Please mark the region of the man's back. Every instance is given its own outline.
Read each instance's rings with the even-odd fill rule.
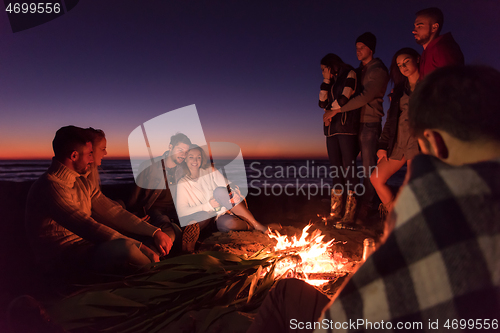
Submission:
[[[443,318],[456,319],[481,319],[498,320],[500,316],[500,193],[500,159],[457,167],[450,166],[433,157],[421,155],[414,159],[412,166],[412,175],[409,183],[400,193],[392,218],[395,223],[395,229],[384,244],[367,261],[354,276],[324,316],[340,322],[345,318],[362,318],[370,322],[392,321],[393,329],[398,322],[419,322],[423,324],[422,330],[430,330],[428,321],[434,322],[439,318],[439,330],[445,330]]]

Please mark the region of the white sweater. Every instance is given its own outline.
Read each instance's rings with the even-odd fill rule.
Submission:
[[[227,187],[227,181],[219,171],[210,167],[206,169],[200,169],[200,174],[198,178],[194,179],[187,175],[180,179],[177,185],[177,192],[176,209],[179,217],[187,216],[200,211],[213,212],[215,211],[209,201],[213,198],[213,192],[218,186]],[[223,206],[219,214],[227,211]]]

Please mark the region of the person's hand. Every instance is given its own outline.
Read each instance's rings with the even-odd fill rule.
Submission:
[[[323,78],[325,79],[322,81],[328,84],[330,83],[331,75],[331,69],[327,67],[324,67],[322,71]]]
[[[167,255],[170,251],[173,245],[172,239],[165,233],[160,230],[159,230],[154,233],[153,239],[156,246],[161,256],[163,256]]]
[[[159,255],[152,250],[148,247],[142,243],[139,249],[140,249],[142,253],[148,257],[150,259],[152,263],[159,262]]]
[[[389,102],[392,102],[392,98],[394,91],[394,89],[391,89],[391,91],[389,95],[388,94],[389,100]]]
[[[233,190],[232,193],[232,198],[230,200],[231,204],[234,206],[241,202],[242,201],[241,194],[240,195],[239,190]]]
[[[340,112],[340,109],[335,109],[331,110],[325,110],[325,112],[323,116],[323,120],[326,126],[327,126],[331,123],[331,119],[337,114]]]
[[[209,202],[213,208],[221,207],[220,206],[220,205],[215,198],[211,198]]]
[[[387,150],[381,149],[380,148],[377,152],[377,156],[378,158],[377,165],[381,160],[386,159],[387,161]]]

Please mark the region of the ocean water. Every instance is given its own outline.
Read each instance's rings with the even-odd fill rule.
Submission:
[[[354,172],[360,176],[364,173],[359,168],[359,159],[357,168],[353,168],[349,170],[335,170],[330,168],[328,160],[297,159],[293,160],[273,159],[275,160],[245,160],[245,174],[249,187],[262,189],[275,187],[284,187],[293,188],[316,185],[320,187],[331,183],[331,177],[344,172]],[[51,160],[0,160],[0,181],[8,181],[19,182],[36,180],[50,167]],[[101,181],[104,185],[135,182],[131,164],[129,160],[118,160],[104,159],[100,171]],[[400,186],[403,182],[406,171],[405,166],[388,181],[389,185]],[[228,178],[240,184],[245,182],[245,179],[241,179],[242,170],[230,170],[225,174]]]

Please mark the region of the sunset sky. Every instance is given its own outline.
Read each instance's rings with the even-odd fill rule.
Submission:
[[[317,105],[319,86],[322,80],[319,61],[328,52],[336,53],[346,62],[358,67],[354,46],[356,37],[368,30],[378,37],[376,53],[388,67],[392,56],[399,48],[410,46],[421,52],[411,33],[416,10],[432,6],[439,6],[445,14],[444,32],[451,31],[462,49],[467,63],[489,64],[500,70],[500,42],[498,24],[500,0],[403,1],[385,0],[363,1],[222,1],[84,0],[68,13],[48,23],[13,34],[2,1],[0,8],[0,158],[32,159],[52,157],[51,141],[57,128],[70,124],[103,129],[108,137],[108,158],[128,156],[128,136],[137,126],[166,112],[195,104],[208,142],[219,141],[231,142],[240,146],[244,157],[326,157],[325,139],[322,133],[322,111]]]

